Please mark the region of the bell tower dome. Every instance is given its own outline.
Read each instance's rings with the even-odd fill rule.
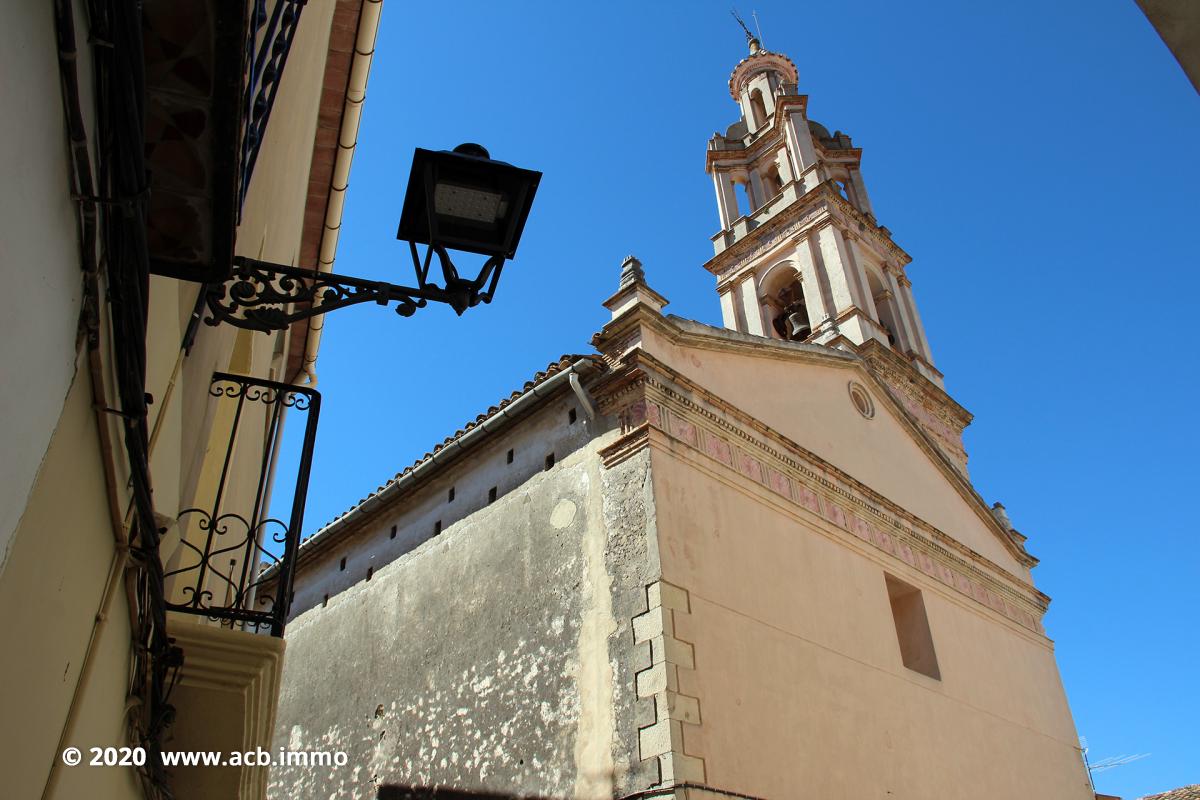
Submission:
[[[705,266],[716,278],[724,327],[756,336],[830,346],[859,353],[904,399],[914,417],[925,420],[949,456],[965,470],[961,433],[971,416],[944,393],[942,374],[936,369],[905,269],[912,259],[878,223],[860,169],[862,153],[845,133],[830,130],[807,116],[808,97],[798,91],[797,67],[787,56],[766,50],[748,33],[749,54],[734,66],[728,89],[741,115],[723,134],[714,134],[707,146],[706,170],[714,180],[720,231],[713,236],[714,256]]]

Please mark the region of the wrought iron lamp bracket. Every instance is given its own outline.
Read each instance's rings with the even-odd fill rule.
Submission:
[[[499,255],[490,257],[475,280],[460,278],[444,246],[429,246],[423,261],[419,258],[416,245],[409,242],[418,284],[412,287],[293,267],[239,256],[234,258],[232,276],[226,283],[211,287],[206,299],[210,315],[205,323],[214,327],[224,322],[240,328],[266,332],[286,329],[294,323],[344,307],[369,302],[385,305],[396,301],[395,312],[407,318],[431,301],[449,304],[460,315],[478,303],[491,303],[505,258]],[[445,286],[429,283],[428,275],[433,254],[438,256]]]

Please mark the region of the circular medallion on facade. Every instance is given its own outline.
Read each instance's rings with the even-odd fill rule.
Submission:
[[[874,418],[875,410],[874,404],[869,394],[863,385],[855,381],[850,381],[848,385],[850,397],[854,406],[858,412],[868,419]]]

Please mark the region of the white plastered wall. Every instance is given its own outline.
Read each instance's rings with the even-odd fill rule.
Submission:
[[[75,373],[75,333],[80,310],[82,281],[75,204],[71,196],[52,8],[39,0],[16,0],[5,4],[4,24],[0,26],[0,101],[6,109],[21,111],[0,117],[0,172],[5,178],[0,197],[0,269],[5,289],[0,295],[0,317],[5,327],[0,339],[0,419],[7,421],[0,428],[0,575],[7,561],[10,545]],[[79,60],[80,88],[86,93],[90,88],[86,59]]]

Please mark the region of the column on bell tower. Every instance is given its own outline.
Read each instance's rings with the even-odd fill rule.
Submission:
[[[707,147],[706,170],[713,176],[720,230],[713,238],[715,257],[705,266],[716,276],[724,326],[753,335],[856,349],[874,341],[898,355],[940,387],[942,378],[933,363],[904,269],[910,259],[891,239],[890,232],[877,224],[860,168],[862,153],[845,133],[830,131],[807,116],[808,96],[798,93],[796,66],[785,56],[765,50],[751,38],[749,55],[736,65],[729,82],[730,95],[739,107],[740,117],[724,134],[714,134]]]

